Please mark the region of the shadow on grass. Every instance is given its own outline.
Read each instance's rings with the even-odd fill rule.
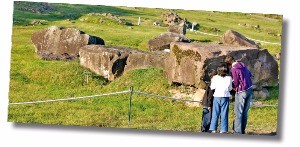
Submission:
[[[208,43],[213,41],[209,39],[199,39],[201,40],[195,39],[190,39],[191,42],[197,42]]]
[[[105,78],[104,77],[99,75],[93,74],[91,77],[92,79],[98,81],[98,84],[102,85],[106,85],[109,84],[109,81]]]
[[[277,132],[265,133],[249,132],[247,132],[247,135],[258,135],[271,136],[276,136],[277,134]]]
[[[267,99],[263,100],[266,101],[278,101],[279,95],[279,85],[276,86],[268,88],[270,95]]]

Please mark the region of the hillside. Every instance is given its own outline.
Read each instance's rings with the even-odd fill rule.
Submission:
[[[132,86],[136,90],[171,96],[169,89],[189,89],[183,85],[178,87],[169,85],[167,80],[163,75],[162,69],[149,69],[135,70],[128,72],[113,82],[109,82],[99,75],[93,74],[89,77],[89,83],[86,82],[84,73],[89,71],[81,67],[78,60],[72,61],[51,61],[41,60],[35,53],[34,47],[30,39],[32,34],[38,30],[52,26],[74,27],[89,34],[101,37],[105,40],[106,45],[113,46],[122,46],[144,50],[148,50],[146,44],[148,40],[166,31],[168,27],[160,26],[152,26],[153,22],[161,20],[161,14],[169,10],[159,9],[101,6],[58,4],[47,4],[20,2],[15,2],[11,57],[11,67],[9,101],[14,102],[32,101],[92,95],[127,90]],[[8,119],[10,122],[92,126],[128,128],[128,101],[129,95],[118,95],[92,99],[44,104],[17,106],[10,106]],[[227,29],[233,29],[251,38],[264,41],[280,43],[282,39],[276,35],[282,33],[282,16],[274,15],[250,14],[222,12],[176,10],[179,16],[200,24],[198,31],[208,33],[222,35]],[[198,131],[201,121],[202,107],[189,107],[182,102],[175,102],[168,100],[163,100],[134,94],[133,99],[131,128],[185,131]],[[260,134],[276,132],[277,124],[277,107],[269,107],[267,108],[254,108],[249,111],[254,117],[250,119],[248,131],[254,134]],[[186,36],[195,42],[210,42],[219,41],[218,37],[205,35],[188,31]],[[277,104],[279,87],[273,87],[271,91],[271,96],[263,103],[270,104]],[[272,55],[281,51],[281,45],[261,44],[261,48],[266,48]],[[121,24],[116,21],[96,14],[109,13],[124,20]],[[138,17],[141,17],[141,25],[137,25]],[[260,25],[258,30],[250,26]],[[230,124],[234,115],[230,114]]]

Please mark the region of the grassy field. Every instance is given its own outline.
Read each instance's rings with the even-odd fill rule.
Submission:
[[[25,3],[16,3],[14,9],[14,21],[12,41],[9,102],[16,102],[33,101],[91,95],[127,90],[132,86],[136,90],[170,96],[169,90],[177,88],[169,85],[167,80],[163,75],[162,69],[150,69],[134,70],[126,73],[113,82],[108,82],[101,76],[93,74],[88,78],[90,82],[86,83],[84,75],[88,70],[80,66],[78,60],[66,62],[62,61],[48,61],[42,60],[34,53],[34,46],[30,40],[33,33],[39,30],[53,25],[67,27],[74,27],[89,34],[101,37],[105,40],[106,45],[123,46],[143,50],[147,50],[146,44],[148,40],[166,31],[166,27],[152,26],[153,22],[161,19],[161,14],[168,10],[160,9],[132,8],[124,7],[97,6],[58,4],[53,4],[54,9],[46,13],[35,13],[19,9],[27,5],[36,5]],[[128,128],[128,116],[129,94],[114,96],[109,96],[98,98],[66,102],[48,103],[43,104],[10,106],[9,109],[8,122],[53,124],[64,125],[76,125],[109,127]],[[157,99],[151,97],[134,94],[133,99],[131,128],[183,131],[200,131],[202,107],[189,107],[182,102]],[[227,29],[233,29],[249,37],[270,42],[281,42],[280,38],[275,35],[281,33],[282,16],[278,19],[257,14],[228,13],[205,11],[192,11],[176,10],[180,17],[186,17],[188,21],[201,23],[198,31],[222,35]],[[247,131],[251,134],[265,134],[276,132],[277,126],[277,107],[268,107],[256,108],[250,108],[249,124]],[[88,13],[111,13],[131,22],[134,26],[127,26],[104,18],[104,23],[97,23],[101,16],[89,16]],[[218,37],[202,35],[188,31],[186,36],[195,41],[204,42],[220,41]],[[268,104],[277,104],[279,87],[270,88],[271,97],[262,102]],[[267,48],[272,55],[281,51],[281,45],[262,44],[262,48]],[[237,24],[260,25],[260,31]],[[31,21],[46,20],[43,25],[30,25]],[[142,20],[142,25],[135,26],[139,16]],[[232,124],[233,112],[231,105],[230,118],[230,124]],[[218,28],[220,32],[213,32],[212,27]],[[85,21],[80,21],[85,18]]]

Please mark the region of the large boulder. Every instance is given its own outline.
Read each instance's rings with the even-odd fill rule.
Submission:
[[[81,48],[79,52],[80,56],[80,64],[85,67],[111,81],[115,80],[117,77],[121,76],[124,72],[135,69],[154,68],[164,68],[164,61],[167,56],[165,53],[147,52],[128,48],[118,47],[111,47],[99,45],[88,45]]]
[[[185,35],[186,33],[186,26],[184,25],[170,25],[168,28],[168,32],[169,32]]]
[[[32,41],[35,46],[35,52],[42,58],[52,60],[50,59],[58,60],[72,59],[79,56],[79,48],[89,44],[99,44],[104,45],[104,40],[98,37],[93,36],[86,34],[83,32],[74,28],[63,28],[55,26],[51,26],[51,27],[44,29],[33,34],[31,38]]]
[[[154,68],[164,68],[165,64],[165,60],[167,59],[169,55],[168,53],[161,52],[155,51],[157,52],[149,52],[137,50],[132,49],[130,52],[129,57],[128,57],[126,62],[125,71],[128,71],[133,69],[137,69]]]
[[[237,60],[244,62],[250,70],[254,76],[253,79],[254,87],[256,90],[260,90],[264,87],[274,86],[278,84],[278,65],[277,63],[267,50],[261,50],[256,48],[231,46],[225,45],[220,45],[216,43],[207,44],[201,43],[192,43],[173,42],[171,45],[170,57],[166,61],[164,72],[165,76],[173,83],[179,83],[196,86],[196,87],[204,89],[205,87],[205,81],[209,81],[208,71],[212,69],[216,69],[219,63],[223,61],[224,57],[227,55],[231,55]]]
[[[235,31],[231,30],[227,30],[221,38],[221,42],[224,44],[238,46],[244,46],[254,48],[259,48],[259,46],[253,41],[247,38],[241,34]]]
[[[169,32],[165,33],[163,33],[153,39],[150,39],[147,44],[148,49],[151,51],[162,50],[166,49],[170,49],[170,46],[171,42],[190,42],[190,40],[186,37],[183,35],[175,33]]]

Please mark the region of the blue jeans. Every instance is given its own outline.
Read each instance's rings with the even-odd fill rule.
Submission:
[[[220,132],[228,132],[228,121],[229,103],[229,97],[214,97],[213,104],[212,113],[212,117],[210,126],[210,130],[212,131],[216,131],[218,126],[218,120],[219,116],[221,116]]]
[[[243,134],[245,134],[245,131],[247,123],[248,115],[248,111],[250,107],[250,102],[253,96],[253,92],[252,88],[251,88],[247,90],[239,93],[236,93],[235,98],[235,104],[234,111],[235,117],[234,121],[233,128],[234,133]]]
[[[211,114],[212,114],[210,110],[207,109],[209,108],[203,108],[202,118],[201,131],[202,132],[208,132],[209,130],[210,125],[211,121]]]

